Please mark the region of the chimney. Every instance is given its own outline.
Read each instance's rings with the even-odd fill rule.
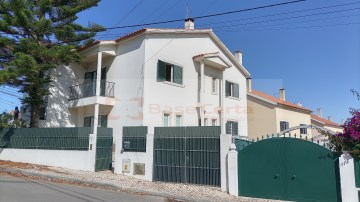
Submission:
[[[296,104],[301,107],[303,107],[302,103],[301,102],[297,102]]]
[[[242,65],[242,52],[239,50],[235,52],[234,55],[234,56],[238,62]]]
[[[328,121],[332,121],[332,117],[330,116],[328,116]]]
[[[185,29],[188,30],[193,30],[194,28],[194,19],[192,18],[189,18],[185,19]]]
[[[283,88],[282,87],[279,91],[280,99],[284,101],[286,100],[285,97],[285,89]]]
[[[247,81],[247,92],[252,92],[252,81],[251,77],[248,77],[246,81]]]
[[[322,112],[321,108],[317,108],[317,116],[321,117],[322,119]]]

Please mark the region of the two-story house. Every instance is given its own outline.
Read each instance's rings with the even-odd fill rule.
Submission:
[[[247,95],[248,109],[248,137],[252,139],[257,138],[265,137],[268,135],[276,134],[281,132],[292,127],[304,125],[310,125],[311,121],[310,116],[312,111],[303,107],[301,104],[294,104],[285,100],[285,89],[280,89],[279,94],[279,98],[272,96],[262,92],[251,89],[251,80],[252,79],[248,78],[248,91]],[[302,128],[291,132],[294,136],[296,133],[299,137],[300,133],[303,137],[308,136],[310,139],[312,131],[306,128]]]
[[[114,135],[121,133],[122,126],[202,126],[213,125],[222,127],[222,132],[247,136],[247,118],[246,79],[251,74],[242,66],[242,55],[238,51],[234,56],[228,49],[210,29],[194,29],[194,22],[191,18],[185,21],[185,29],[178,29],[146,28],[130,33],[115,40],[103,41],[97,41],[78,50],[84,57],[83,63],[59,66],[52,74],[56,80],[50,87],[51,95],[47,97],[46,116],[40,122],[41,127],[65,127],[100,126],[113,128]]]

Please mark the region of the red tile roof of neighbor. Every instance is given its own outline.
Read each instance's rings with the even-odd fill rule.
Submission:
[[[311,113],[311,118],[323,123],[326,123],[324,124],[337,127],[341,127],[340,125],[334,122],[330,121],[327,119],[325,119],[316,115],[312,114]]]
[[[294,104],[290,102],[281,100],[281,99],[275,97],[259,91],[253,90],[250,92],[253,94],[269,100],[278,104],[279,104],[294,108],[306,111],[311,113],[313,111],[305,108],[296,104]]]

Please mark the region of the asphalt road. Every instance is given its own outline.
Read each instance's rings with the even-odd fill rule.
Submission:
[[[155,196],[129,193],[125,192],[108,190],[67,184],[50,182],[41,180],[36,180],[5,175],[0,175],[0,202],[48,202],[46,201],[55,202],[109,202],[132,201],[169,201],[167,198]]]

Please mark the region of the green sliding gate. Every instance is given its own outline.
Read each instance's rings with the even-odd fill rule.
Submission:
[[[220,127],[214,126],[204,126],[202,127],[156,127],[154,134],[154,181],[160,181],[181,183],[198,184],[216,186],[220,186]]]
[[[112,128],[100,128],[100,127],[96,130],[98,131],[97,138],[96,159],[95,167],[95,171],[107,170],[111,170],[112,164],[112,154],[113,138],[113,134],[112,136],[113,131]]]
[[[340,193],[338,156],[326,148],[310,141],[300,139],[280,137],[281,138],[272,138],[259,141],[254,143],[241,140],[236,140],[236,144],[238,153],[238,169],[239,195],[250,197],[278,199],[282,200],[299,201],[333,202],[341,201]]]

